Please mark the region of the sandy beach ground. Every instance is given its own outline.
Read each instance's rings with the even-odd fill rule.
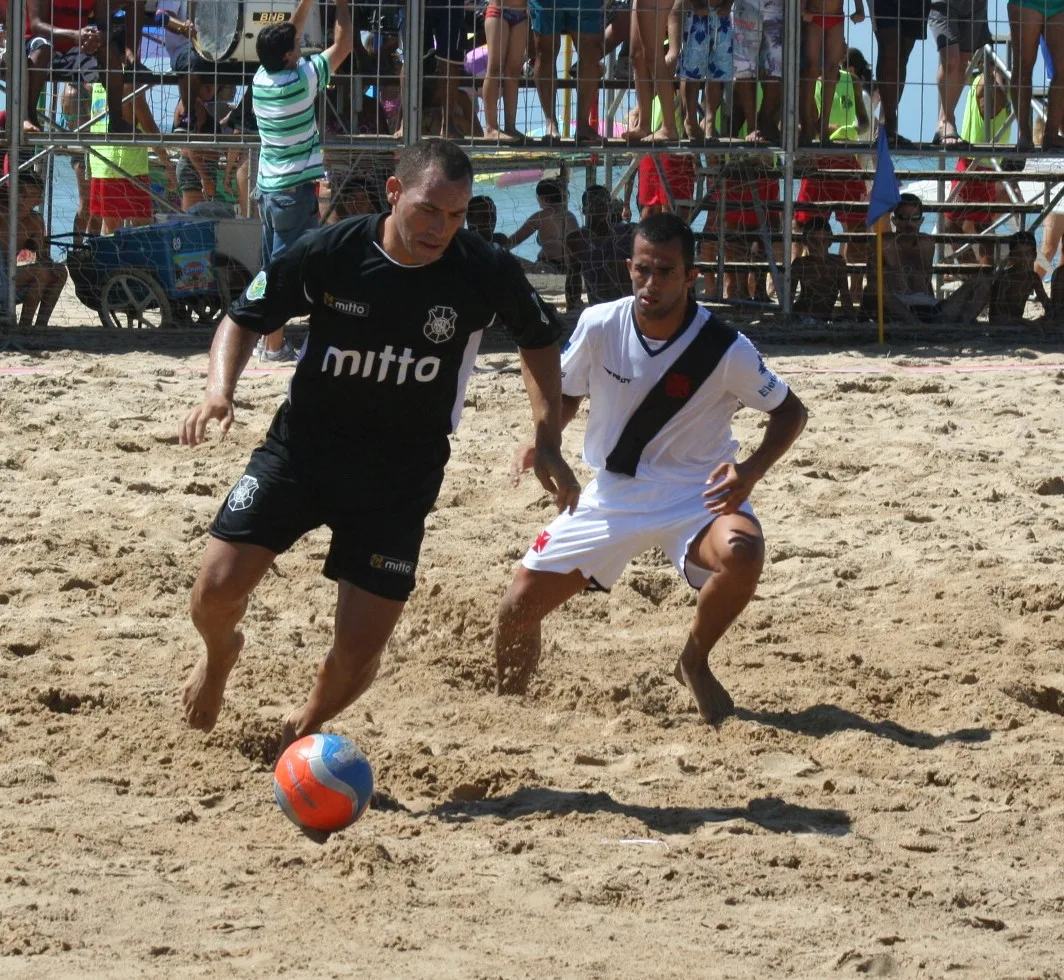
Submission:
[[[234,431],[193,452],[176,446],[176,423],[202,392],[206,346],[86,331],[34,356],[0,354],[0,977],[258,977],[535,978],[848,976],[1046,978],[1064,976],[1064,357],[1060,344],[947,343],[888,347],[761,345],[810,408],[809,430],[754,494],[770,556],[758,595],[715,652],[714,664],[740,711],[717,732],[704,726],[672,674],[695,597],[657,552],[635,558],[612,593],[577,597],[546,624],[543,667],[528,698],[500,700],[493,692],[492,615],[519,557],[552,514],[533,482],[512,490],[506,476],[512,450],[529,429],[515,356],[500,348],[479,358],[444,489],[430,521],[417,590],[388,648],[377,684],[331,728],[358,741],[374,764],[379,796],[360,823],[318,845],[300,835],[273,804],[270,771],[282,715],[300,700],[330,639],[334,589],[320,574],[328,536],[315,532],[279,560],[249,605],[246,650],[231,679],[224,715],[208,738],[183,726],[176,694],[200,650],[186,608],[212,515],[282,399],[290,370],[251,369],[240,385]],[[744,445],[759,438],[761,417],[744,410],[735,422]],[[566,434],[566,451],[578,456],[582,418]]]

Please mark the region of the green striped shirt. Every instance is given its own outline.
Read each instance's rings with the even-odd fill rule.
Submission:
[[[260,66],[253,80],[252,97],[261,143],[258,177],[258,189],[267,193],[283,190],[324,177],[323,161],[315,112],[315,101],[331,80],[331,70],[327,58],[319,53],[299,60],[294,68],[271,73]]]

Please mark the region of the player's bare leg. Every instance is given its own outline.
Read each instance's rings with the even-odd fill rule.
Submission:
[[[376,596],[342,579],[338,584],[338,595],[333,646],[318,668],[317,677],[307,701],[288,716],[284,724],[280,748],[282,752],[295,740],[318,732],[324,724],[339,714],[358,699],[371,685],[380,667],[382,652],[396,625],[405,606],[405,602]]]
[[[710,570],[711,576],[699,591],[693,628],[676,665],[675,676],[691,691],[704,722],[716,726],[734,712],[734,704],[730,696],[713,674],[709,665],[709,653],[755,593],[764,561],[764,543],[760,528],[755,520],[743,513],[720,516],[694,540],[688,553],[688,560]]]
[[[518,695],[526,693],[541,656],[541,622],[544,616],[584,589],[588,581],[579,570],[564,574],[531,570],[521,565],[500,605],[495,638],[497,693],[504,695]]]
[[[276,553],[255,545],[231,543],[211,538],[192,594],[191,614],[194,625],[204,641],[206,650],[193,669],[181,693],[186,720],[191,727],[207,732],[211,731],[221,710],[226,682],[244,644],[244,636],[236,628],[245,613],[249,596],[276,558]]]

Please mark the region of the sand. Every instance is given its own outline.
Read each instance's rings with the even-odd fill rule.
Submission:
[[[430,521],[418,585],[371,691],[331,727],[363,746],[374,766],[379,794],[362,821],[320,845],[299,834],[272,801],[270,768],[283,714],[300,700],[329,641],[334,589],[320,574],[327,538],[315,532],[279,560],[249,605],[246,650],[233,674],[219,727],[208,737],[184,727],[176,695],[200,648],[185,610],[213,513],[283,396],[288,370],[251,371],[239,385],[237,423],[229,437],[192,451],[176,446],[176,423],[203,390],[204,351],[151,339],[91,333],[35,357],[0,354],[0,976],[22,977],[831,977],[1061,977],[1064,973],[1064,513],[1064,354],[1059,346],[913,346],[887,349],[764,345],[766,354],[810,406],[809,430],[754,494],[770,555],[758,594],[712,658],[740,711],[717,732],[704,726],[672,672],[695,598],[659,553],[638,556],[610,595],[579,596],[546,624],[544,662],[529,697],[503,700],[493,694],[492,617],[518,558],[552,513],[532,482],[512,491],[505,477],[512,449],[528,430],[528,411],[512,353],[482,355],[442,495]],[[758,438],[760,417],[743,411],[735,422],[745,445]],[[567,452],[578,454],[581,419],[566,433]]]

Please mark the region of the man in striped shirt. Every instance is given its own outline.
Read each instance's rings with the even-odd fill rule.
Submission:
[[[252,101],[261,140],[257,191],[263,225],[262,256],[264,269],[305,232],[318,226],[316,182],[325,177],[315,107],[318,98],[328,85],[333,73],[352,52],[353,36],[349,0],[337,0],[333,44],[322,53],[303,58],[299,40],[315,0],[300,0],[290,21],[264,28],[255,42],[260,65],[252,84]],[[264,338],[263,360],[295,361],[291,346],[284,341],[282,329]]]

